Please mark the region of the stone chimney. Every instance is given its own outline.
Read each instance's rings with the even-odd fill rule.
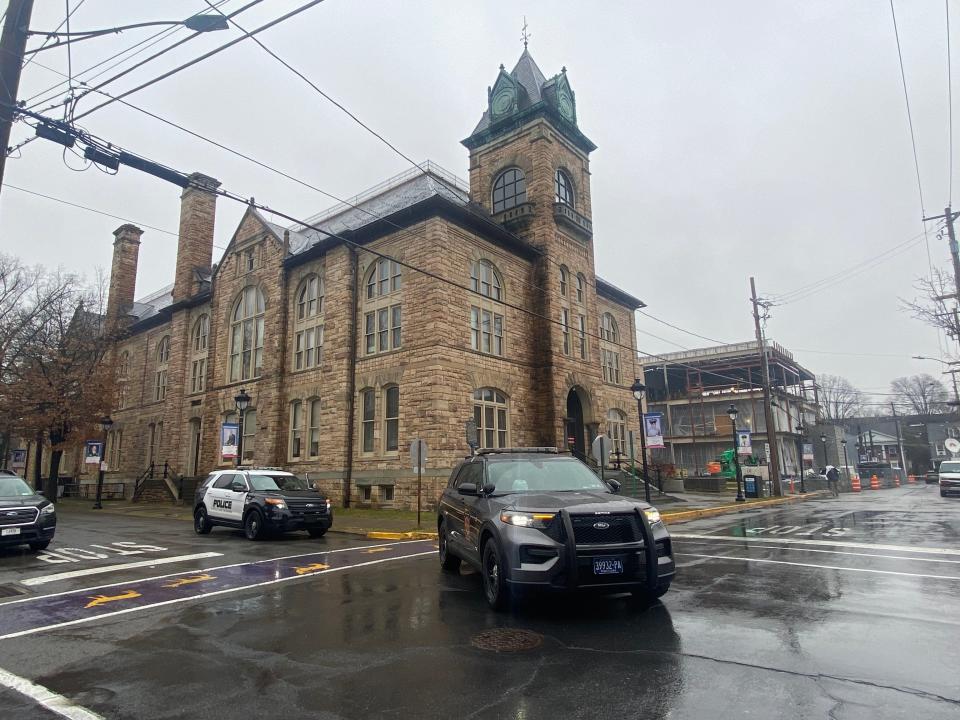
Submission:
[[[184,190],[181,196],[181,206],[178,247],[173,295],[173,301],[177,302],[195,295],[200,289],[200,283],[197,278],[197,270],[208,273],[211,267],[213,246],[216,197],[215,191],[220,185],[219,181],[199,173],[193,173],[188,177],[192,184]]]
[[[116,331],[125,324],[125,320],[131,309],[134,301],[140,239],[143,230],[131,224],[124,224],[114,231],[114,245],[107,306],[107,321],[106,325],[108,332]]]

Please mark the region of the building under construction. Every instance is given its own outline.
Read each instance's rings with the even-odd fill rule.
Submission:
[[[649,412],[661,412],[665,449],[653,451],[654,460],[689,475],[706,474],[708,465],[733,446],[733,428],[727,411],[732,403],[737,407],[737,429],[751,432],[753,455],[763,463],[767,462],[770,451],[764,412],[762,359],[757,341],[663,354],[643,362]],[[818,394],[814,375],[795,361],[792,353],[768,338],[765,349],[770,375],[772,411],[781,475],[795,476],[802,466],[805,429],[814,427],[818,417]],[[805,467],[812,467],[812,460],[808,455]]]

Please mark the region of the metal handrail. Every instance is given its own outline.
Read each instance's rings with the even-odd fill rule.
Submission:
[[[154,464],[152,461],[147,469],[136,478],[132,500],[137,501],[142,493],[147,480],[153,478],[154,470]]]

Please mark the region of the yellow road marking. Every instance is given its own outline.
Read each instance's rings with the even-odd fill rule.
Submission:
[[[389,548],[382,547],[380,548],[372,548],[365,551],[364,550],[365,554],[372,554],[376,553],[385,552],[389,550]]]
[[[315,563],[302,567],[296,567],[295,571],[297,575],[307,574],[313,572],[328,569],[329,565],[321,563]]]
[[[94,607],[116,601],[141,597],[140,593],[134,590],[130,589],[118,595],[113,596],[99,595],[91,597],[91,601],[85,605],[85,609]]]
[[[200,575],[181,578],[162,585],[162,587],[169,588],[174,588],[214,579],[216,577],[205,573]]]

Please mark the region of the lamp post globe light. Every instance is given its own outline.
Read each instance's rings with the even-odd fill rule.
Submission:
[[[802,422],[798,422],[796,428],[797,432],[799,436],[798,441],[798,458],[800,477],[800,494],[806,494],[805,482],[804,475],[803,456],[802,452],[804,443],[806,439],[805,433],[806,429]]]
[[[637,402],[638,410],[642,463],[642,470],[644,485],[644,496],[647,503],[651,502],[648,473],[648,465],[642,402],[646,387],[638,377],[630,388]]]
[[[727,410],[727,413],[731,421],[733,444],[733,458],[737,487],[737,495],[735,499],[736,502],[744,502],[745,498],[742,489],[742,480],[741,469],[739,461],[739,453],[736,424],[736,420],[739,413],[735,404],[732,402]]]
[[[824,472],[828,464],[827,449],[827,439],[825,434],[821,432],[820,439],[822,444],[824,457]]]
[[[108,416],[103,416],[99,423],[102,430],[102,437],[96,493],[95,503],[92,509],[102,509],[102,492],[104,476],[104,460],[107,437],[109,431],[113,424],[113,420]]]
[[[249,406],[251,398],[243,387],[234,399],[238,413],[237,455],[235,461],[235,466],[239,466],[242,462],[244,423],[244,416],[245,412]]]

